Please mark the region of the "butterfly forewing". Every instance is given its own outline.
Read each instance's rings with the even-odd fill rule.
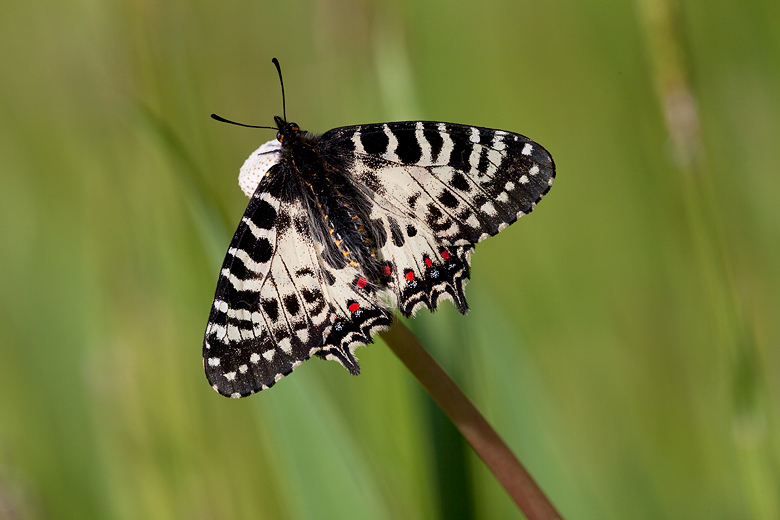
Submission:
[[[338,361],[354,375],[360,371],[353,351],[390,323],[392,305],[407,317],[423,306],[435,311],[441,299],[450,299],[462,314],[468,310],[463,287],[469,282],[471,257],[476,243],[497,233],[534,208],[551,186],[556,172],[551,155],[537,143],[521,135],[498,130],[438,122],[400,122],[336,128],[320,136],[306,134],[279,119],[280,135],[288,131],[282,145],[268,143],[249,159],[261,158],[272,166],[258,186],[230,246],[219,280],[204,343],[204,364],[211,385],[224,396],[241,397],[269,387],[313,354]]]
[[[322,145],[343,150],[353,158],[353,171],[355,180],[381,197],[378,203],[385,205],[384,210],[432,229],[438,239],[446,243],[475,243],[496,233],[533,208],[551,186],[555,171],[551,155],[538,144],[519,134],[477,127],[435,122],[401,122],[337,128],[322,135]]]
[[[309,235],[307,218],[300,204],[283,203],[272,194],[258,189],[239,225],[223,264],[204,342],[204,364],[209,381],[216,390],[225,396],[240,397],[271,386],[319,349],[330,324],[330,300],[314,244]]]
[[[536,204],[550,188],[555,172],[551,156],[544,148],[524,136],[499,130],[436,122],[400,122],[339,128],[330,131],[322,136],[321,146],[343,151],[349,159],[349,167],[355,181],[375,201],[374,216],[384,222],[390,238],[382,249],[382,255],[395,267],[390,286],[394,290],[399,308],[407,316],[422,305],[434,310],[440,298],[451,298],[459,310],[465,313],[467,309],[463,288],[468,281],[472,245],[495,234],[534,208]]]

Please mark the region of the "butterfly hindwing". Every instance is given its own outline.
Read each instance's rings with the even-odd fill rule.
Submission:
[[[442,299],[451,299],[461,313],[465,314],[468,310],[464,292],[464,288],[469,279],[470,257],[473,250],[473,245],[455,246],[441,243],[430,229],[408,218],[406,223],[399,222],[400,217],[386,212],[381,212],[385,214],[377,217],[390,229],[389,238],[380,249],[381,256],[386,262],[384,269],[387,286],[391,293],[395,304],[403,315],[411,316],[423,305],[434,311]],[[374,211],[380,212],[378,203]]]
[[[329,271],[329,276],[333,282],[329,287],[329,294],[333,304],[334,322],[329,332],[323,339],[323,349],[316,354],[325,359],[336,360],[355,376],[359,373],[359,368],[354,352],[356,348],[370,342],[374,333],[389,326],[392,319],[387,304],[388,298],[383,296],[383,289],[368,281],[363,272],[358,268],[349,265],[340,270]]]

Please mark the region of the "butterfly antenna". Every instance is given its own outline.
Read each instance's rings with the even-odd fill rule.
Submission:
[[[287,122],[286,113],[286,109],[285,94],[283,80],[280,65],[276,57],[272,59],[273,64],[275,65],[278,72],[279,77],[281,86],[283,102],[283,118],[285,122]]]
[[[215,114],[211,114],[211,118],[224,123],[227,123],[239,126],[251,128],[270,129],[275,130],[275,127],[265,126],[251,125],[240,123],[230,120],[224,118]]]

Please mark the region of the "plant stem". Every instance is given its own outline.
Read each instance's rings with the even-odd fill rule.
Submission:
[[[487,421],[456,384],[426,350],[409,329],[402,323],[396,320],[390,329],[380,334],[390,348],[420,382],[448,416],[477,454],[482,459],[523,513],[530,520],[554,520],[562,518],[531,476]]]

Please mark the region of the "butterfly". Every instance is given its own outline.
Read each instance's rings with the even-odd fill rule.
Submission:
[[[519,134],[494,129],[432,121],[412,121],[370,124],[335,128],[320,135],[310,134],[285,117],[274,117],[277,138],[262,145],[244,162],[238,182],[251,199],[229,246],[220,274],[203,342],[203,362],[208,382],[222,395],[238,399],[270,387],[313,355],[338,362],[352,374],[360,373],[354,349],[370,342],[373,334],[391,325],[393,307],[407,318],[424,306],[433,311],[442,300],[450,299],[461,313],[469,311],[463,290],[470,277],[470,263],[475,244],[499,232],[534,208],[551,186],[556,172],[552,157],[541,145]]]

